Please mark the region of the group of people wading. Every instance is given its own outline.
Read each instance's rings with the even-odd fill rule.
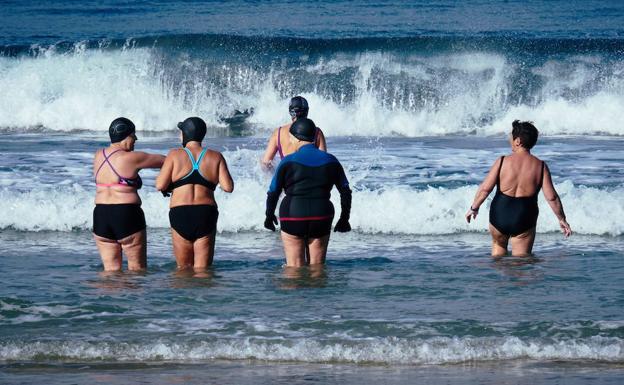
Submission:
[[[137,138],[134,124],[127,118],[116,118],[109,127],[110,146],[95,152],[93,167],[96,185],[95,207],[93,213],[93,234],[106,271],[122,270],[122,253],[127,256],[129,270],[146,269],[146,224],[138,191],[143,184],[138,173],[143,168],[161,168],[155,187],[171,200],[169,214],[173,247],[178,269],[205,270],[213,261],[218,210],[214,195],[217,186],[229,194],[234,190],[234,183],[222,153],[201,146],[207,131],[205,122],[196,116],[177,124],[181,132],[182,148],[172,149],[166,156],[133,151]],[[267,195],[264,227],[274,232],[279,223],[287,266],[321,265],[325,262],[334,215],[334,208],[330,200],[330,192],[335,185],[340,194],[341,213],[334,227],[337,232],[350,232],[351,189],[340,162],[327,152],[324,133],[307,117],[309,108],[305,98],[298,96],[291,99],[289,106],[291,122],[276,129],[272,134],[261,162],[265,169],[271,169],[274,156],[279,153],[281,160],[275,171]],[[529,153],[537,139],[537,130],[531,123],[514,121],[510,140],[513,154],[497,159],[481,186],[465,218],[469,221],[475,218],[481,205],[496,185],[497,191],[490,210],[490,231],[492,235],[492,256],[507,254],[507,244],[511,238],[513,256],[531,254],[537,218],[537,197],[540,188],[558,219],[563,232],[568,237],[571,233],[560,200],[553,186],[549,169],[544,162]],[[279,221],[274,213],[282,190],[286,193],[279,209]]]

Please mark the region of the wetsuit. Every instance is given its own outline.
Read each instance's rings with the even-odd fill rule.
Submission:
[[[277,168],[267,195],[266,216],[273,215],[282,189],[286,195],[281,204],[279,212],[282,231],[292,235],[311,238],[320,238],[330,233],[334,212],[334,208],[330,200],[331,189],[335,184],[341,196],[341,218],[349,219],[351,204],[351,191],[342,166],[334,156],[316,148],[314,144],[309,144],[301,147],[298,151],[285,157]]]
[[[93,213],[93,232],[97,235],[104,238],[115,240],[119,240],[146,228],[145,216],[139,204],[96,204]],[[142,181],[140,177],[132,178],[121,177],[112,165],[109,160],[114,154],[123,150],[117,150],[107,155],[104,148],[102,152],[104,159],[95,174],[96,186],[109,188],[115,186],[121,186],[132,187],[138,190],[142,187]],[[105,164],[118,176],[118,182],[109,184],[97,183],[97,177],[100,171]]]
[[[536,226],[538,216],[539,212],[537,199],[542,186],[545,165],[543,161],[542,162],[540,181],[535,192],[532,196],[524,197],[512,197],[502,193],[500,185],[500,173],[504,159],[502,156],[501,161],[499,166],[497,182],[497,190],[490,206],[489,221],[500,232],[508,236],[516,236],[525,232]]]
[[[185,205],[172,207],[169,212],[170,226],[179,234],[184,238],[190,241],[194,241],[199,238],[207,236],[215,232],[219,213],[216,205],[207,205]],[[188,174],[178,180],[173,182],[168,186],[167,191],[171,191],[179,187],[190,184],[197,184],[205,187],[212,191],[216,190],[216,184],[206,179],[201,173],[199,166],[208,149],[203,149],[196,162],[190,150],[184,148],[192,164],[192,169]]]

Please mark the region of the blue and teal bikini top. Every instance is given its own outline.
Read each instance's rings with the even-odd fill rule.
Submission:
[[[216,189],[216,184],[206,179],[201,173],[199,167],[200,163],[208,149],[202,150],[196,162],[190,150],[184,147],[184,149],[192,163],[192,170],[186,175],[178,180],[173,182],[168,186],[167,191],[171,191],[174,189],[184,185],[191,184],[196,184],[201,185],[213,191]]]

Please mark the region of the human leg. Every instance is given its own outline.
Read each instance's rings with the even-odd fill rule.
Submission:
[[[99,236],[94,233],[94,237],[105,271],[120,271],[122,268],[122,252],[121,245],[115,240],[110,239]]]
[[[498,257],[503,256],[507,254],[507,249],[509,238],[510,237],[502,233],[491,224],[489,224],[489,230],[491,234],[492,238],[492,251],[491,253],[492,257]]]
[[[527,256],[531,255],[534,242],[536,234],[536,228],[532,226],[532,228],[518,235],[511,238],[512,256]]]
[[[119,240],[119,243],[123,252],[126,256],[128,263],[128,269],[133,271],[146,269],[147,265],[146,248],[146,230],[144,229]]]
[[[299,267],[306,265],[305,252],[305,243],[304,238],[289,234],[281,230],[281,236],[283,243],[284,251],[286,258],[286,266]]]
[[[212,234],[199,238],[193,243],[193,252],[194,254],[193,267],[196,271],[199,270],[205,270],[208,266],[212,265],[214,254],[215,240],[216,236],[216,232],[213,232]]]
[[[194,264],[194,249],[193,242],[186,239],[179,234],[174,228],[171,228],[173,249],[178,269],[182,269],[192,267]]]
[[[308,261],[310,265],[324,264],[325,262],[327,251],[330,236],[329,234],[319,238],[312,238],[307,240]]]

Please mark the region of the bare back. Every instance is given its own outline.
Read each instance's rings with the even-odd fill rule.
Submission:
[[[276,129],[277,140],[278,142],[278,147],[282,146],[281,147],[283,156],[287,156],[295,152],[297,148],[295,143],[294,145],[290,140],[289,135],[290,126],[293,124],[289,123]]]
[[[104,150],[109,157],[110,166],[106,161],[102,149],[100,149],[95,153],[93,165],[93,173],[96,184],[96,191],[95,204],[140,204],[141,201],[136,189],[134,187],[118,184],[119,178],[115,171],[120,175],[127,178],[137,178],[139,169],[139,162],[137,156],[131,151],[120,150],[111,146]]]
[[[222,190],[230,192],[233,188],[233,182],[222,154],[216,151],[210,150],[206,150],[205,154],[199,164],[199,172],[207,181],[221,186]],[[157,180],[157,188],[162,191],[172,182],[182,179],[192,171],[193,165],[188,155],[184,149],[175,149],[170,151],[166,159],[165,163]],[[173,190],[170,204],[171,208],[184,205],[217,205],[214,196],[214,191],[207,187],[199,184],[188,184],[177,187]],[[203,150],[200,146],[189,146],[187,148],[191,153],[196,161]]]
[[[502,193],[508,196],[515,197],[529,197],[535,195],[538,191],[542,184],[543,172],[543,162],[536,157],[528,153],[519,154],[515,153],[505,157],[501,167],[499,176],[500,180],[500,188]]]
[[[265,167],[269,167],[276,154],[284,157],[294,153],[297,149],[296,144],[291,143],[289,136],[291,136],[289,132],[292,122],[279,127],[274,130],[269,141],[266,149],[261,161]],[[320,150],[327,151],[326,140],[322,131],[319,127],[315,144]]]

